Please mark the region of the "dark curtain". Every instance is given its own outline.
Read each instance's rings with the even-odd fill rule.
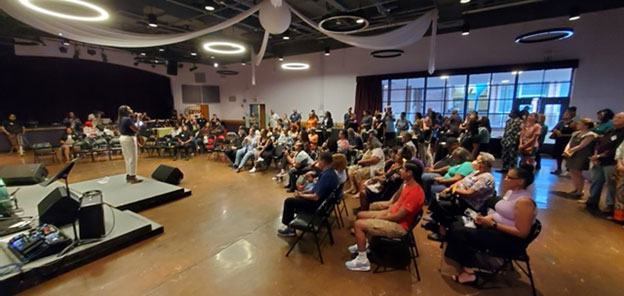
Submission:
[[[168,118],[173,108],[173,99],[169,77],[131,67],[100,62],[75,59],[43,57],[26,57],[7,55],[0,55],[0,121],[5,121],[9,113],[15,113],[21,122],[38,121],[40,126],[61,122],[71,110],[84,122],[89,114],[95,111],[102,111],[106,117],[116,120],[118,106],[125,104],[130,105],[136,112],[147,112],[151,118]]]
[[[382,90],[381,79],[377,77],[357,77],[357,81],[355,102],[355,106],[354,111],[356,115],[358,122],[361,121],[363,111],[366,110],[372,115],[375,110],[382,110]]]

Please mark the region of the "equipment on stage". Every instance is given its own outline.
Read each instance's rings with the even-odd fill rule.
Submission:
[[[16,255],[21,262],[26,263],[47,256],[58,253],[65,248],[71,243],[71,239],[64,234],[55,226],[48,224],[44,224],[43,226],[31,230],[27,233],[18,234],[11,239],[8,243],[8,248],[12,253]]]
[[[79,230],[80,239],[96,239],[102,238],[105,234],[105,232],[102,191],[98,190],[91,190],[83,194],[82,199],[81,206],[78,212]]]
[[[68,194],[67,188],[62,187],[58,187],[48,194],[38,205],[39,219],[40,223],[46,223],[61,226],[72,223],[75,219],[75,214],[78,210],[80,205],[79,202],[79,197],[72,193]]]
[[[40,183],[44,181],[48,174],[47,170],[43,164],[25,164],[21,165],[7,165],[0,167],[0,179],[3,179],[4,183],[8,186],[17,186],[32,185]]]
[[[26,217],[18,217],[6,217],[0,218],[0,236],[4,236],[32,228],[31,227],[32,220],[27,220],[21,218],[28,218]]]
[[[152,173],[151,177],[156,180],[174,185],[178,185],[184,176],[182,172],[177,168],[161,164]]]

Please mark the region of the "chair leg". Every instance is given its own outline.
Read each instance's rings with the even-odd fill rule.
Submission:
[[[532,295],[535,296],[537,295],[536,292],[535,286],[531,269],[529,261],[524,262],[526,263],[528,273],[527,275],[530,281],[531,286],[532,290]]]
[[[349,216],[348,211],[346,201],[343,194],[342,202],[344,211],[346,216]]]
[[[302,232],[297,238],[293,244],[291,246],[287,252],[285,256],[286,256],[287,258],[290,253],[301,239],[306,232],[304,231],[302,231]]]
[[[329,239],[331,245],[334,245],[334,241],[333,234],[331,230],[331,226],[328,220],[326,222],[328,231],[328,235]]]
[[[315,243],[319,256],[319,257],[321,264],[325,264],[324,263],[320,247],[320,245],[317,233],[313,232],[314,236]],[[330,236],[331,238],[331,233]]]

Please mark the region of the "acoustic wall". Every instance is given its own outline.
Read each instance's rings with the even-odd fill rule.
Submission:
[[[118,106],[128,103],[136,112],[147,112],[151,118],[168,118],[173,108],[173,99],[169,77],[129,67],[87,60],[60,58],[0,55],[0,121],[5,120],[9,113],[15,113],[22,122],[33,120],[39,121],[41,126],[57,122],[61,122],[68,112],[72,111],[84,121],[89,113],[96,111],[103,111],[105,116],[115,120]]]

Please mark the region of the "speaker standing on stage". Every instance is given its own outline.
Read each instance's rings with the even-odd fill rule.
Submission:
[[[125,163],[126,171],[126,182],[133,184],[143,182],[136,177],[136,172],[138,156],[137,140],[136,135],[138,128],[131,117],[134,115],[133,111],[128,105],[121,105],[118,110],[119,130],[121,134],[120,139],[121,148]]]

